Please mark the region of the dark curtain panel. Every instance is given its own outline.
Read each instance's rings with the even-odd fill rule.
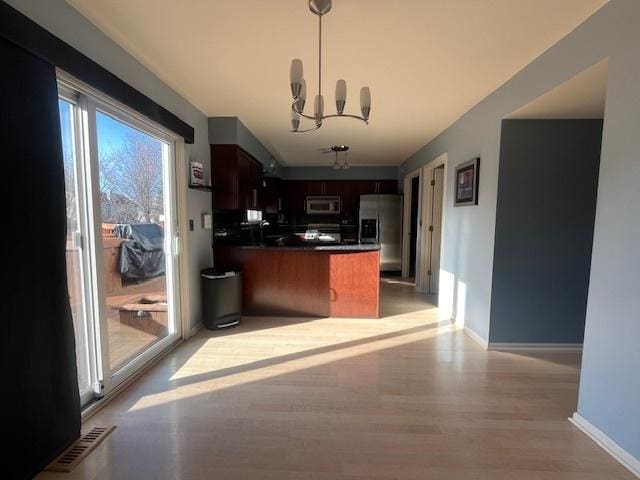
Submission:
[[[74,335],[67,288],[65,256],[66,218],[62,147],[57,100],[55,67],[0,38],[0,57],[4,66],[0,75],[0,91],[2,96],[0,129],[1,133],[3,209],[2,221],[3,245],[2,345],[2,435],[10,446],[3,448],[4,463],[0,477],[14,479],[31,478],[79,436],[80,430],[80,405],[77,380]]]

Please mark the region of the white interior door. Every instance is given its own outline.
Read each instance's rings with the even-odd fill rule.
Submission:
[[[430,249],[429,260],[430,262],[428,275],[429,281],[429,294],[437,294],[439,290],[440,259],[441,251],[442,225],[443,203],[444,177],[444,165],[433,169],[432,196],[431,223],[430,230]]]
[[[439,286],[440,261],[444,247],[441,243],[443,227],[445,221],[443,200],[445,196],[446,188],[445,182],[447,154],[443,154],[422,168],[422,176],[425,180],[420,204],[421,208],[420,218],[424,226],[422,237],[420,241],[419,256],[416,280],[416,288],[422,293],[437,293]]]

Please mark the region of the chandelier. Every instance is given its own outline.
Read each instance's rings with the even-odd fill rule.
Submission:
[[[359,120],[368,125],[371,105],[371,96],[369,87],[362,87],[360,91],[360,102],[361,116],[343,113],[346,102],[347,88],[345,80],[341,79],[336,82],[335,99],[337,114],[324,115],[324,99],[322,93],[322,17],[330,11],[332,4],[332,0],[309,0],[309,8],[311,12],[318,16],[319,24],[318,69],[318,92],[314,100],[314,115],[308,115],[303,112],[306,100],[306,82],[303,75],[303,62],[299,59],[293,59],[291,63],[290,76],[290,83],[293,100],[291,107],[291,117],[292,133],[303,133],[319,129],[322,125],[324,119],[334,117],[346,117]],[[314,126],[310,128],[299,130],[301,118],[305,118],[314,121]]]
[[[349,147],[345,145],[335,145],[331,147],[331,151],[335,152],[335,161],[332,168],[337,170],[338,169],[349,169],[350,165],[347,159],[347,152],[349,149]],[[344,160],[341,165],[338,158],[339,152],[344,152]]]

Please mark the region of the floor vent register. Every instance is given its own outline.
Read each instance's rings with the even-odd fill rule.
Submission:
[[[70,472],[99,445],[115,428],[115,426],[95,426],[90,431],[83,435],[51,463],[44,469],[47,471],[66,472]]]

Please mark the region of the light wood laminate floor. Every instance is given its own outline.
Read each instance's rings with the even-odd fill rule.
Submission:
[[[437,309],[407,283],[387,278],[382,284],[382,319],[356,319],[245,318],[239,328],[222,332],[201,331],[169,355],[86,424],[115,423],[118,429],[71,474],[41,474],[40,479],[235,479],[297,480],[302,479],[421,479],[483,480],[630,479],[635,478],[566,420],[576,409],[580,357],[578,353],[542,353],[533,355],[486,351],[452,325],[437,322]]]

